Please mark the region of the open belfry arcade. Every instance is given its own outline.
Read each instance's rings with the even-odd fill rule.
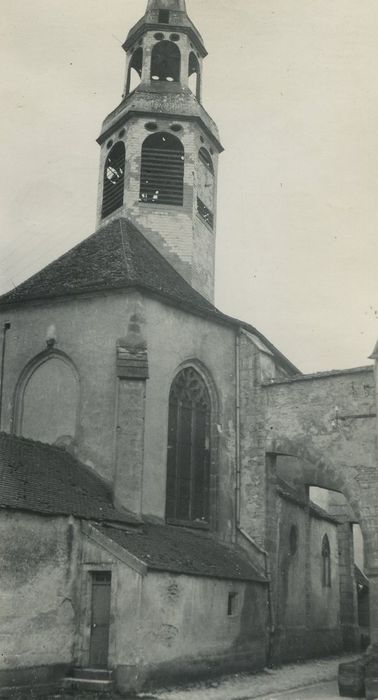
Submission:
[[[96,232],[0,298],[1,345],[0,408],[0,544],[2,560],[0,626],[0,698],[18,689],[37,688],[40,695],[63,688],[114,688],[122,694],[168,683],[229,672],[258,670],[272,664],[353,650],[365,655],[342,677],[358,675],[369,700],[378,696],[378,512],[376,347],[367,366],[304,375],[251,324],[226,315],[214,306],[214,274],[218,161],[223,149],[216,124],[203,107],[202,75],[207,52],[201,35],[187,14],[185,0],[149,0],[145,14],[130,31],[123,46],[128,64],[121,103],[105,118],[98,138],[100,157]]]

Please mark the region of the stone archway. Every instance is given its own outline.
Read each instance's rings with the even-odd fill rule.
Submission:
[[[343,472],[330,461],[320,452],[306,444],[305,440],[292,440],[285,437],[276,437],[269,441],[266,448],[267,454],[296,457],[299,461],[300,467],[295,476],[296,481],[307,486],[315,486],[343,493],[351,508],[356,519],[362,523],[363,517],[360,485],[356,478],[357,471],[353,474],[351,468]]]
[[[266,451],[268,458],[268,473],[269,463],[277,455],[296,457],[300,465],[295,476],[296,483],[308,486],[315,486],[343,493],[361,527],[364,543],[366,563],[366,571],[370,584],[370,626],[371,642],[374,647],[378,649],[378,487],[371,468],[362,466],[360,470],[348,466],[343,470],[341,465],[336,465],[330,461],[321,453],[306,444],[305,438],[294,440],[275,435],[274,439],[269,440],[266,446]]]

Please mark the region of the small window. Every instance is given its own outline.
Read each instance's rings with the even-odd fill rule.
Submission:
[[[322,541],[322,583],[323,587],[331,587],[331,554],[329,540],[327,534],[325,534]]]
[[[159,10],[158,17],[158,21],[159,23],[168,24],[169,22],[170,15],[170,11],[168,10]]]
[[[125,158],[125,146],[123,142],[118,142],[113,147],[109,153],[105,162],[104,173],[102,216],[104,218],[122,206],[124,195],[124,180]]]
[[[200,160],[210,172],[210,173],[214,175],[214,168],[212,160],[210,155],[208,151],[203,147],[201,147],[199,151],[199,158]]]
[[[200,216],[206,223],[212,230],[213,228],[214,222],[214,218],[213,214],[206,206],[202,201],[201,199],[197,197],[197,209],[198,213]]]
[[[236,592],[231,592],[228,594],[227,615],[229,616],[233,616],[237,614],[238,610],[238,593]]]

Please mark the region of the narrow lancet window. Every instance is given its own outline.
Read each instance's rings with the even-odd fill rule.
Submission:
[[[158,42],[153,48],[151,56],[151,81],[159,81],[178,82],[180,79],[180,71],[181,57],[180,50],[176,43],[166,40]]]
[[[211,410],[209,393],[201,376],[193,367],[187,367],[176,376],[171,388],[169,403],[166,509],[167,520],[180,523],[206,524],[209,520],[210,439],[210,418]]]
[[[153,204],[176,205],[183,205],[184,171],[184,148],[180,140],[172,134],[160,132],[147,137],[143,143],[142,147],[140,193],[139,201]]]
[[[118,142],[113,147],[109,153],[106,160],[104,170],[103,198],[102,207],[102,218],[107,216],[122,206],[124,195],[124,181],[125,159],[125,146],[123,142]]]
[[[325,534],[322,541],[322,583],[323,587],[331,587],[331,558],[330,545],[329,540],[327,534]]]

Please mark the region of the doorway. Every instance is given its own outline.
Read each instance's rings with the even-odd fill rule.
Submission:
[[[92,579],[91,594],[91,628],[89,658],[89,664],[91,668],[107,668],[108,664],[109,633],[110,619],[111,585],[111,571],[98,571],[91,574]]]

